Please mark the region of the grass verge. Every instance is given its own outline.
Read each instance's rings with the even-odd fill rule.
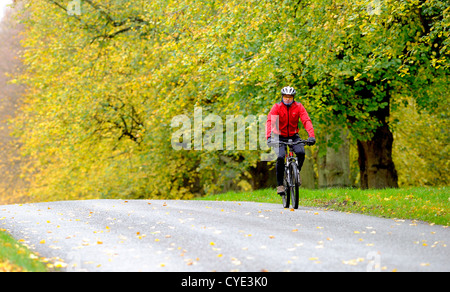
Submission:
[[[381,190],[376,189],[368,190],[338,188],[314,190],[300,189],[300,205],[310,207],[319,207],[334,210],[358,213],[388,218],[392,218],[418,220],[436,224],[450,226],[450,192],[448,187],[435,187],[431,188],[419,187],[414,188],[385,189]],[[199,198],[201,200],[246,201],[263,202],[281,204],[281,199],[276,193],[275,189],[264,189],[251,192],[231,192]]]
[[[24,246],[11,237],[4,229],[0,229],[0,272],[46,272],[47,270],[46,265],[40,261],[39,257],[30,251]]]

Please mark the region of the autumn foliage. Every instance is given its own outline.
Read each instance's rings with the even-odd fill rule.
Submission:
[[[260,151],[243,150],[199,151],[174,151],[171,146],[171,121],[177,114],[192,117],[195,107],[202,107],[203,111],[225,117],[229,115],[264,115],[279,98],[279,89],[287,83],[297,88],[299,99],[309,111],[320,140],[332,126],[340,125],[348,129],[354,145],[358,145],[361,187],[386,187],[398,185],[392,152],[394,112],[404,107],[405,99],[422,111],[429,112],[438,106],[448,118],[448,108],[441,105],[448,101],[449,39],[449,4],[445,1],[347,1],[239,1],[231,0],[81,1],[79,13],[68,13],[69,1],[40,1],[27,1],[19,16],[25,24],[22,59],[27,71],[13,81],[27,86],[26,98],[20,115],[14,123],[23,144],[23,155],[33,162],[23,172],[32,178],[27,195],[34,200],[50,200],[100,198],[156,198],[179,199],[217,192],[232,184],[235,189],[263,186],[267,182],[258,175],[269,171],[271,164],[260,163]],[[428,184],[448,184],[448,164],[438,163],[448,157],[448,144],[436,166],[447,179],[437,182],[429,179]],[[439,136],[439,145],[448,138],[448,133]],[[369,155],[381,150],[376,158]]]

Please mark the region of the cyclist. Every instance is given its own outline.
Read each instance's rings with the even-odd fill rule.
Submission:
[[[300,141],[298,124],[300,119],[308,135],[307,143],[310,145],[314,145],[316,141],[313,126],[308,114],[303,105],[299,102],[293,101],[296,94],[295,88],[288,86],[281,89],[281,102],[275,104],[269,112],[266,125],[266,136],[269,146],[273,146],[276,142],[277,137],[281,141],[286,142],[291,138],[293,142]],[[279,144],[279,149],[276,164],[277,186],[277,192],[280,196],[285,194],[285,188],[283,184],[285,163],[284,161],[287,145]],[[298,167],[300,172],[303,165],[305,158],[304,144],[297,144],[293,146],[293,150],[298,159]]]

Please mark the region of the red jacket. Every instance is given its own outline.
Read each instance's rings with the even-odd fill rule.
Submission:
[[[298,125],[300,120],[308,134],[309,137],[315,137],[313,126],[308,114],[304,107],[301,103],[294,101],[289,107],[281,102],[275,104],[272,108],[268,115],[266,126],[266,138],[268,138],[271,134],[273,132],[283,137],[289,137],[294,135],[298,133],[299,131]],[[279,116],[279,130],[276,126],[276,121],[277,117],[274,116]]]

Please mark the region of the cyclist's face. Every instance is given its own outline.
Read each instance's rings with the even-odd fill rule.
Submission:
[[[294,96],[290,95],[283,95],[283,99],[284,103],[289,104],[293,102],[293,100]]]

